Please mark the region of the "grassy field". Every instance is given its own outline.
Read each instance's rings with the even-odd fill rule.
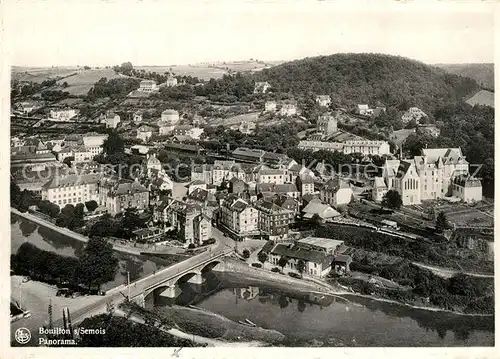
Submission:
[[[238,124],[240,124],[245,121],[252,122],[256,122],[260,113],[261,112],[250,112],[252,113],[248,113],[234,116],[224,119],[218,119],[211,121],[211,125],[219,125],[230,126]]]
[[[218,79],[228,72],[221,69],[215,68],[211,68],[207,66],[194,66],[185,65],[181,66],[138,66],[134,68],[141,70],[163,74],[171,69],[175,75],[182,76],[188,76],[197,77],[203,80],[208,80],[212,78]]]
[[[124,75],[119,75],[115,73],[112,69],[99,69],[83,70],[76,75],[61,80],[56,83],[60,85],[64,82],[68,83],[69,87],[68,87],[63,90],[68,92],[72,95],[81,96],[86,95],[92,86],[104,77],[109,80],[111,79],[124,77]]]
[[[78,67],[54,67],[50,68],[18,67],[12,67],[12,80],[27,81],[38,83],[51,79],[68,76],[78,71]]]
[[[495,95],[493,92],[484,90],[480,90],[480,91],[466,101],[466,103],[467,103],[472,106],[477,105],[484,105],[489,106],[494,108],[495,99]]]
[[[396,145],[400,146],[405,140],[405,139],[413,133],[414,133],[414,129],[403,129],[395,131],[391,134],[391,139],[393,140]]]
[[[475,226],[493,226],[494,222],[493,214],[487,215],[488,211],[483,212],[469,206],[461,204],[446,204],[438,207],[436,210],[438,213],[441,211],[445,212],[447,217],[450,222],[460,226],[470,225]]]

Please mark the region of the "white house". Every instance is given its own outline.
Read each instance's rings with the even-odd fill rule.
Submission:
[[[146,142],[152,137],[153,133],[153,129],[151,127],[147,126],[142,126],[137,129],[137,138],[143,140],[141,141]]]
[[[277,105],[276,101],[267,101],[265,104],[265,112],[274,112],[276,111]]]
[[[340,178],[332,178],[324,184],[320,191],[320,199],[324,202],[333,206],[336,207],[349,204],[353,197],[353,192],[348,183]]]
[[[343,153],[347,154],[356,153],[361,153],[364,155],[386,155],[390,154],[390,146],[387,141],[382,141],[360,140],[351,140],[345,142],[343,148]]]
[[[254,89],[254,93],[266,93],[267,91],[271,86],[268,82],[256,82],[255,85]]]
[[[374,110],[369,108],[369,105],[365,104],[358,104],[357,109],[358,114],[363,115],[370,116],[372,115]]]
[[[297,107],[295,103],[286,103],[284,104],[283,104],[280,110],[280,115],[283,116],[292,116],[297,114]]]
[[[51,110],[50,112],[50,116],[49,120],[54,121],[58,121],[62,122],[69,121],[76,116],[77,116],[78,112],[77,110],[71,109],[62,109],[58,110]]]
[[[171,76],[167,79],[166,84],[167,87],[172,87],[177,86],[178,82],[176,77]]]
[[[401,119],[404,124],[406,124],[412,121],[413,120],[415,120],[418,125],[420,120],[423,117],[427,117],[426,113],[424,112],[420,109],[416,107],[411,107],[403,114]]]
[[[463,202],[469,203],[478,202],[482,200],[482,185],[480,180],[471,176],[465,175],[461,175],[456,177],[453,181],[453,185],[452,192],[453,196],[461,198]]]
[[[108,112],[105,117],[104,121],[105,123],[107,128],[116,128],[118,125],[120,121],[120,116],[112,112]]]
[[[136,111],[135,113],[134,111],[133,118],[133,122],[136,124],[140,124],[142,122],[143,116],[142,112],[140,111]]]
[[[138,90],[138,91],[143,92],[155,92],[159,90],[159,89],[155,81],[151,80],[143,80],[140,82],[140,86]]]
[[[317,96],[316,97],[316,102],[319,106],[324,107],[328,107],[331,103],[331,99],[329,95],[319,95]]]

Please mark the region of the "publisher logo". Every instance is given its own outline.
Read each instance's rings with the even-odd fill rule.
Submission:
[[[23,328],[18,328],[15,332],[15,339],[18,343],[23,345],[28,343],[30,341],[31,337],[31,333],[27,328],[21,327]]]

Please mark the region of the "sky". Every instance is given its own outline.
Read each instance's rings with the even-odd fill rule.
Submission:
[[[25,66],[96,66],[113,65],[128,61],[136,65],[177,65],[203,62],[244,60],[251,58],[270,61],[287,60],[344,52],[369,52],[399,55],[428,63],[494,63],[494,16],[492,4],[477,3],[473,6],[445,4],[441,2],[425,6],[395,3],[386,7],[370,5],[373,1],[366,1],[364,6],[353,6],[343,2],[286,0],[280,3],[264,0],[257,4],[238,0],[203,3],[192,0],[177,1],[141,0],[78,1],[74,0],[7,1],[4,20],[8,60],[12,65]]]

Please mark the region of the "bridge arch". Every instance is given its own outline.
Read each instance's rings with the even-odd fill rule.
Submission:
[[[223,265],[223,262],[220,260],[215,260],[206,264],[200,269],[201,273],[205,273],[212,270],[217,267],[219,267]]]

